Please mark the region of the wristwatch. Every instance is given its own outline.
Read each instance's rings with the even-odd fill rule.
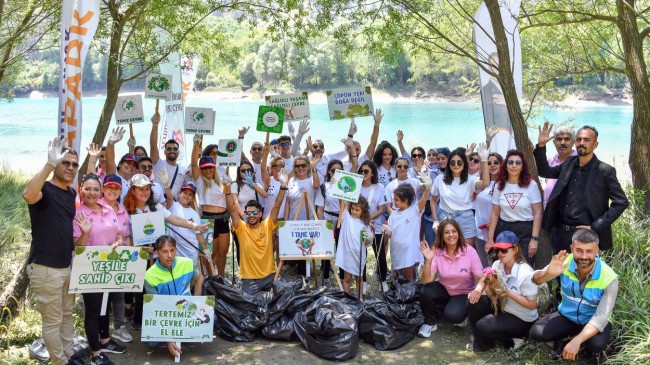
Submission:
[[[531,236],[531,240],[534,240],[539,241],[539,236]]]

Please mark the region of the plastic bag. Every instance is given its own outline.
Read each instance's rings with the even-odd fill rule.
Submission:
[[[408,304],[419,301],[419,295],[421,288],[421,284],[407,281],[408,280],[398,280],[384,295],[387,302],[395,304]]]
[[[287,341],[294,341],[298,339],[295,333],[293,320],[294,314],[312,303],[325,292],[326,288],[323,288],[310,292],[308,287],[301,279],[297,279],[290,282],[281,280],[274,282],[273,286],[275,295],[268,305],[268,321],[266,326],[262,330],[262,335],[269,339]]]
[[[403,346],[415,338],[417,330],[424,322],[424,317],[421,311],[419,304],[395,304],[389,303],[379,300],[369,300],[364,303],[364,308],[363,313],[359,322],[359,333],[362,340],[373,345],[378,350],[391,350],[399,348]]]
[[[357,322],[362,312],[362,305],[356,306],[347,304],[337,299],[327,296],[322,296],[302,311],[295,315],[294,322],[296,334],[307,350],[319,356],[329,360],[342,361],[353,358],[357,355],[359,346],[359,335]]]
[[[242,292],[241,290],[236,288],[227,280],[217,276],[207,278],[204,282],[203,295],[215,295],[215,319],[214,323],[215,331],[220,337],[229,341],[240,342],[249,342],[254,340],[258,332],[267,322],[268,317],[266,301]]]

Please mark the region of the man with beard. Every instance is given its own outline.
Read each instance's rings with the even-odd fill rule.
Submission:
[[[316,169],[319,176],[320,181],[325,181],[325,176],[327,173],[327,166],[332,159],[343,160],[348,154],[357,153],[359,152],[350,151],[346,148],[339,152],[333,154],[325,155],[325,149],[324,142],[320,139],[315,139],[312,144],[311,137],[308,137],[307,142],[307,147],[304,152],[304,154],[311,152],[310,160],[317,156],[321,158],[316,165]],[[357,127],[353,119],[348,130],[348,138],[352,139],[354,135],[357,131]]]
[[[598,364],[600,354],[606,347],[611,334],[612,326],[609,320],[614,307],[619,287],[618,276],[599,256],[599,237],[592,229],[579,229],[573,234],[570,254],[563,250],[558,253],[547,267],[534,273],[532,279],[535,284],[539,285],[560,276],[562,300],[557,311],[537,321],[530,330],[530,337],[537,341],[554,341],[554,354],[556,358],[562,357],[566,360],[576,360],[582,346],[585,346],[581,356],[585,364]],[[562,340],[574,336],[568,343]]]
[[[160,171],[167,171],[161,175],[169,177],[169,186],[175,199],[177,199],[182,185],[184,184],[184,177],[186,173],[186,168],[179,165],[176,160],[178,159],[180,144],[173,138],[165,142],[164,151],[165,159],[160,159],[158,144],[158,125],[160,121],[160,114],[155,114],[152,118],[152,128],[150,136],[150,149],[151,159],[154,165],[154,173],[156,182],[163,183],[160,179],[161,174]],[[192,158],[196,158],[194,155]]]
[[[32,230],[32,240],[27,269],[31,287],[36,299],[36,308],[41,313],[42,335],[53,365],[75,364],[80,362],[79,358],[74,358],[73,323],[73,310],[76,295],[68,293],[70,279],[72,252],[74,248],[73,233],[73,221],[75,214],[75,190],[70,186],[74,180],[79,166],[77,152],[67,149],[67,140],[57,137],[48,144],[48,161],[29,182],[23,192],[23,198],[27,202]],[[45,181],[52,172],[52,179]]]
[[[549,166],[552,167],[558,166],[565,162],[568,157],[577,155],[576,151],[573,149],[575,141],[575,132],[573,128],[569,126],[560,126],[555,129],[553,139],[553,143],[557,152],[554,156],[548,159]],[[544,208],[550,197],[552,191],[556,183],[557,179],[545,179],[544,200]]]
[[[594,127],[586,125],[577,130],[575,144],[578,156],[568,157],[563,164],[550,168],[546,155],[546,143],[551,140],[550,133],[552,126],[547,121],[539,131],[538,144],[533,152],[540,177],[557,179],[544,211],[542,227],[551,232],[553,253],[557,253],[563,250],[569,250],[572,235],[578,229],[592,229],[598,234],[601,250],[611,249],[613,243],[611,226],[630,204],[617,178],[615,168],[598,160],[594,153],[597,143],[598,132]]]
[[[222,178],[223,188],[232,221],[232,227],[238,238],[240,247],[240,271],[242,292],[253,294],[263,290],[270,290],[276,270],[273,252],[273,235],[277,225],[278,215],[287,190],[288,176],[285,169],[279,173],[280,189],[270,214],[266,219],[262,220],[262,206],[257,200],[251,200],[246,203],[244,210],[246,221],[241,219],[237,208],[238,204],[231,195],[231,180],[227,177]]]

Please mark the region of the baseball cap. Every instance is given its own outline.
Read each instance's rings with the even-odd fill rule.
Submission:
[[[133,186],[142,187],[153,185],[153,184],[147,176],[143,174],[136,174],[132,177],[131,182],[132,187]]]
[[[270,145],[275,145],[279,143],[280,142],[276,139],[274,139],[270,141]]]
[[[180,191],[187,189],[192,190],[193,193],[196,193],[196,187],[194,183],[192,182],[185,182],[181,187]]]
[[[137,168],[138,164],[139,165],[137,156],[134,154],[128,153],[121,157],[119,164],[126,161],[131,161],[135,163]]]
[[[519,243],[518,237],[511,231],[503,231],[495,238],[495,244],[491,248],[497,248],[506,249],[511,247],[515,244]]]
[[[213,158],[210,156],[202,156],[200,159],[199,163],[199,167],[202,168],[211,166],[213,167],[216,165]]]
[[[116,174],[109,174],[111,175],[106,175],[103,182],[103,186],[105,187],[109,185],[113,185],[122,188],[122,178]]]

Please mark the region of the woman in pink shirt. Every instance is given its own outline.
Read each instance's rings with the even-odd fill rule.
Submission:
[[[422,273],[422,280],[423,284],[420,294],[420,301],[425,320],[424,324],[420,328],[418,336],[428,338],[437,328],[437,313],[441,313],[453,323],[460,327],[467,326],[468,302],[468,295],[475,287],[482,274],[482,266],[478,254],[474,248],[466,244],[464,237],[458,224],[455,220],[448,218],[440,222],[434,243],[434,250],[431,249],[426,241],[421,242],[420,248],[425,260]],[[434,281],[437,272],[438,280]]]

